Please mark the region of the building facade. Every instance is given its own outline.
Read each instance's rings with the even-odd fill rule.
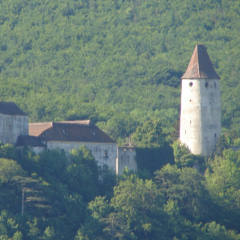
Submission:
[[[205,46],[201,45],[196,45],[188,67],[182,78],[181,101],[180,130],[180,141],[189,148],[192,153],[197,155],[208,156],[214,151],[221,132],[221,104],[220,100],[219,77],[215,71],[209,57]]]
[[[74,149],[78,149],[82,146],[84,146],[91,151],[92,154],[99,166],[107,166],[115,172],[116,172],[117,150],[117,144],[106,134],[88,120],[84,121],[70,121],[54,122],[32,123],[29,124],[29,135],[31,136],[40,138],[42,142],[46,147],[48,149],[61,149],[68,153]]]
[[[18,137],[22,135],[28,135],[28,117],[15,103],[11,102],[0,102],[0,142],[6,144],[6,143],[15,144],[17,140]]]
[[[137,171],[137,170],[136,151],[134,147],[130,146],[120,146],[122,147],[118,147],[117,161],[116,168],[116,173],[121,175],[127,167],[128,170]]]

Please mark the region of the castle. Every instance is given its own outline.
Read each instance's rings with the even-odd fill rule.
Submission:
[[[62,149],[67,153],[76,148],[83,146],[89,149],[100,167],[106,165],[117,174],[121,174],[126,166],[130,170],[137,171],[136,154],[134,148],[128,147],[118,147],[116,142],[112,140],[109,136],[88,120],[82,121],[68,121],[52,122],[28,123],[28,117],[15,103],[9,102],[0,102],[0,142],[13,144],[18,147],[29,146],[35,153],[39,153],[45,149]],[[208,156],[213,152],[220,135],[221,129],[221,112],[219,82],[219,77],[215,71],[208,55],[206,49],[203,45],[196,45],[191,59],[187,69],[182,78],[181,105],[180,128],[180,141],[189,148],[193,154]]]
[[[38,123],[28,123],[28,117],[15,103],[9,102],[0,102],[0,141],[5,144],[8,143],[13,144],[17,147],[29,146],[35,153],[39,153],[46,149],[61,149],[68,153],[73,149],[77,149],[82,146],[84,146],[91,151],[92,154],[99,166],[107,166],[117,174],[121,174],[126,166],[130,170],[136,171],[137,167],[135,158],[137,153],[132,148],[126,147],[118,147],[115,141],[114,141],[105,133],[96,126],[89,120],[81,121],[42,122]]]
[[[201,45],[196,45],[192,56],[186,71],[182,77],[181,105],[180,126],[180,141],[188,147],[191,152],[196,155],[209,156],[214,151],[221,132],[221,105],[220,100],[219,77],[215,71],[209,57],[205,46]]]

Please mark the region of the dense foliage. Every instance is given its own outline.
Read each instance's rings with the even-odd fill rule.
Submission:
[[[78,229],[83,223],[88,214],[86,210],[89,201],[93,200],[97,196],[111,196],[113,187],[115,183],[115,178],[114,174],[105,168],[99,169],[94,159],[89,151],[84,148],[78,150],[74,150],[67,158],[62,151],[44,151],[39,156],[26,149],[16,149],[12,146],[8,145],[1,145],[0,151],[0,239],[12,239],[16,240],[27,239],[31,240],[44,239],[73,239]],[[8,159],[14,156],[14,159]]]
[[[185,155],[191,156],[185,148],[180,152],[175,150],[178,143],[174,143],[176,164],[173,161],[171,165],[167,163],[155,172],[153,177],[145,176],[127,171],[116,179],[113,173],[106,168],[99,168],[89,151],[85,148],[75,150],[66,157],[63,151],[44,151],[39,156],[27,149],[17,149],[10,145],[0,145],[0,240],[53,240],[57,239],[82,240],[140,240],[144,239],[155,240],[171,240],[184,239],[211,240],[215,239],[232,240],[240,240],[240,226],[239,222],[240,212],[240,151],[226,149],[217,154],[212,158],[200,160],[203,162],[201,170],[204,174],[200,173],[195,166],[191,167],[192,161],[186,166]],[[159,163],[164,159],[164,155],[159,155]],[[197,165],[201,161],[192,155]]]
[[[240,49],[240,2],[233,0],[202,0],[198,1],[182,0],[63,0],[0,0],[0,90],[1,100],[16,102],[22,109],[28,113],[31,121],[74,119],[91,119],[121,143],[128,141],[137,145],[137,159],[140,171],[136,175],[128,171],[122,176],[117,178],[106,168],[99,168],[89,151],[85,149],[75,150],[68,157],[61,151],[46,151],[37,156],[28,149],[17,149],[9,145],[0,145],[0,240],[7,240],[138,240],[191,240],[211,240],[215,239],[232,240],[240,239],[240,152],[229,149],[229,145],[239,145],[240,141],[239,123],[240,119],[240,85],[239,81]],[[191,155],[187,149],[175,142],[169,147],[176,137],[178,122],[180,95],[180,78],[186,68],[194,47],[198,42],[206,45],[216,70],[221,77],[222,107],[222,122],[225,129],[215,155],[208,159]]]
[[[223,120],[224,127],[231,129],[239,136],[238,126],[240,119],[240,104],[238,100],[240,85],[238,80],[240,74],[239,70],[240,18],[240,2],[233,0],[202,0],[198,1],[182,0],[116,0],[112,1],[106,0],[67,0],[61,1],[41,0],[0,0],[0,94],[2,100],[12,100],[19,104],[29,115],[32,121],[68,119],[81,119],[90,118],[94,120],[114,138],[122,141],[135,132],[136,128],[148,119],[154,120],[159,119],[166,133],[174,133],[174,127],[177,123],[179,109],[180,77],[186,68],[194,47],[197,42],[205,44],[216,69],[221,77]]]

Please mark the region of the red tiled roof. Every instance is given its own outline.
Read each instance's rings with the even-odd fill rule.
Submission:
[[[29,135],[41,137],[44,141],[62,141],[85,142],[96,142],[115,143],[109,136],[94,125],[90,124],[90,120],[82,122],[83,121],[71,121],[55,122],[33,123],[29,123]]]
[[[217,73],[215,71],[211,61],[208,55],[206,47],[203,45],[196,45],[190,61],[186,71],[182,77],[182,79],[219,79],[219,77]]]
[[[22,116],[28,115],[22,111],[15,103],[11,102],[0,102],[0,113],[10,115],[24,115]]]
[[[42,133],[43,132],[48,129],[52,127],[53,123],[54,122],[40,122],[38,123],[29,123],[29,135],[34,136],[40,136]]]

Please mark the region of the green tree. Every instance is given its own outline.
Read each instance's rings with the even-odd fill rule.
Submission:
[[[161,124],[160,121],[154,120],[155,121],[149,120],[147,121],[136,129],[136,131],[132,136],[133,143],[140,147],[160,147],[164,145],[165,143],[165,136],[162,130]]]
[[[120,182],[119,185],[114,188],[114,195],[109,204],[109,207],[103,199],[96,199],[96,202],[91,203],[92,216],[102,224],[104,225],[103,231],[109,239],[155,239],[159,236],[163,237],[167,235],[167,216],[164,212],[162,206],[164,200],[162,195],[157,189],[155,184],[149,180],[144,181],[131,174],[126,180]]]
[[[20,165],[15,161],[10,159],[0,158],[0,182],[1,184],[5,183],[9,183],[9,182],[13,181],[14,177],[19,176],[24,176],[25,173],[24,172]]]
[[[199,171],[204,172],[205,168],[205,161],[204,157],[197,155],[193,155],[187,147],[179,142],[179,139],[172,144],[172,145],[174,153],[174,160],[178,167],[194,167],[198,169]]]
[[[0,157],[3,158],[12,159],[16,160],[17,156],[17,152],[13,145],[9,144],[4,144],[6,145],[1,144],[0,147]]]
[[[79,193],[83,196],[85,200],[90,200],[94,198],[98,192],[97,185],[98,187],[98,168],[97,164],[92,155],[90,151],[84,147],[83,147],[78,150],[73,150],[70,155],[69,158],[69,163],[67,167],[66,182],[68,186],[71,191]]]
[[[53,227],[48,226],[44,231],[44,233],[42,239],[45,240],[54,240],[55,238],[55,232]]]
[[[1,211],[0,220],[0,239],[7,240],[12,239],[16,240],[20,240],[22,239],[22,235],[20,231],[19,230],[19,226],[15,218],[11,217],[9,213],[5,210],[3,210]]]
[[[212,198],[221,208],[220,214],[219,218],[221,219],[223,224],[227,224],[227,226],[231,226],[239,230],[239,225],[236,220],[240,215],[240,207],[239,203],[240,197],[240,191],[239,187],[240,181],[240,151],[234,151],[230,149],[223,151],[223,157],[217,156],[215,157],[205,175],[206,179],[206,186]],[[221,214],[225,216],[224,218],[221,218]]]
[[[222,240],[235,240],[239,239],[240,235],[235,232],[236,231],[231,230],[227,230],[226,227],[216,223],[217,222],[212,222],[205,224],[201,229],[201,231],[204,233],[203,236],[200,236],[196,239],[203,240],[213,240],[217,239]]]
[[[208,222],[212,217],[211,212],[214,212],[215,210],[214,204],[212,203],[204,184],[204,178],[196,169],[190,168],[185,168],[179,169],[175,166],[167,165],[160,170],[156,172],[155,180],[157,184],[158,188],[164,195],[167,199],[175,202],[179,208],[180,214],[191,221],[196,222],[201,221]]]
[[[36,169],[39,175],[44,177],[49,180],[48,181],[52,182],[56,181],[56,178],[60,180],[61,181],[65,181],[64,177],[65,177],[66,174],[67,162],[68,161],[64,151],[56,150],[48,150],[42,152],[39,157],[37,167]]]

